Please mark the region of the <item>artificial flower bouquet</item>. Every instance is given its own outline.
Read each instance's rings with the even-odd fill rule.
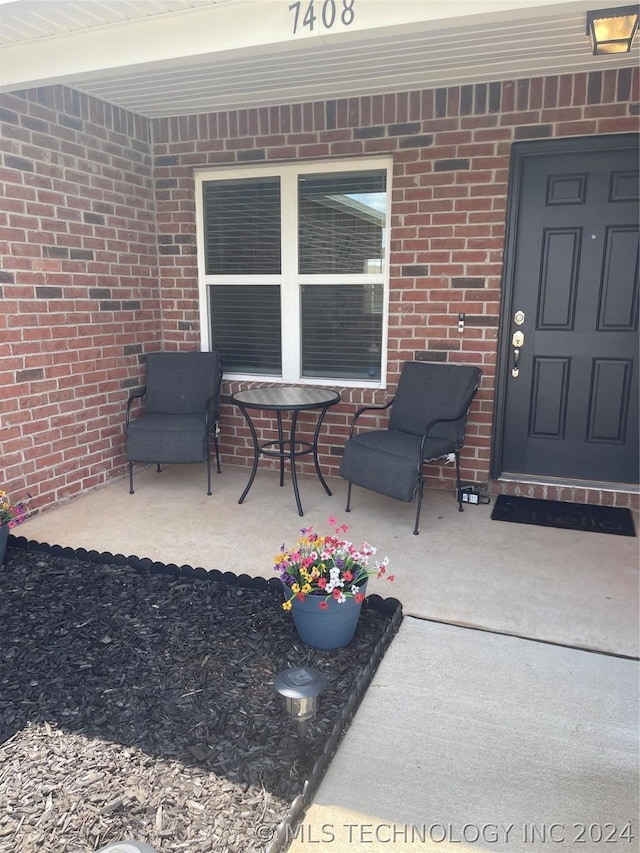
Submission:
[[[370,576],[385,577],[391,583],[395,579],[393,575],[386,575],[388,557],[371,565],[370,561],[376,552],[376,548],[365,542],[358,548],[343,536],[349,531],[346,525],[337,525],[336,518],[330,517],[329,524],[334,530],[334,534],[320,535],[310,527],[301,529],[301,535],[294,547],[288,550],[284,543],[275,559],[274,569],[279,573],[282,584],[290,590],[282,606],[285,610],[290,610],[294,599],[304,600],[308,596],[318,597],[318,606],[324,610],[328,609],[328,600],[333,599],[342,604],[350,597],[361,603],[364,597],[363,587]]]
[[[11,529],[25,520],[27,512],[26,504],[22,503],[12,505],[9,498],[4,490],[0,490],[0,526],[6,524]]]

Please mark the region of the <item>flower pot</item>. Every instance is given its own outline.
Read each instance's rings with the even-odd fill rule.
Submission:
[[[350,643],[355,633],[363,602],[356,602],[355,597],[348,597],[342,605],[332,598],[327,599],[327,609],[320,608],[319,603],[325,600],[324,596],[307,595],[304,600],[293,598],[291,611],[296,629],[302,642],[317,649],[335,649],[344,647]],[[285,587],[285,596],[290,597],[290,590]],[[366,584],[360,590],[366,593]]]
[[[9,532],[9,528],[8,524],[0,525],[0,568],[4,563],[5,555],[6,551]]]

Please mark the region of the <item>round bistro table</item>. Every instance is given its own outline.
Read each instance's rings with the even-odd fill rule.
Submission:
[[[312,454],[316,473],[327,494],[332,494],[321,472],[318,459],[318,439],[322,423],[328,409],[339,402],[341,398],[339,393],[330,389],[312,386],[277,386],[250,389],[237,392],[231,396],[231,401],[239,406],[246,420],[252,435],[254,450],[253,468],[248,482],[238,502],[242,504],[254,481],[258,467],[260,455],[280,460],[280,487],[284,485],[284,461],[290,461],[293,488],[299,515],[303,516],[296,471],[296,459],[301,456]],[[251,415],[252,411],[276,412],[279,439],[260,443]],[[318,418],[312,442],[299,440],[295,437],[299,412],[318,409]],[[289,434],[286,439],[283,423],[283,413],[291,413],[291,418]]]

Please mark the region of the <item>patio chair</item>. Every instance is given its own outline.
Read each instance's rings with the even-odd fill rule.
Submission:
[[[221,470],[218,443],[219,396],[222,374],[219,351],[207,352],[156,352],[147,354],[146,385],[129,396],[126,413],[126,452],[129,468],[130,494],[134,494],[133,483],[133,463],[156,463],[159,473],[161,463],[182,463],[207,462],[207,495],[211,495],[210,440],[214,441],[218,474]],[[133,401],[145,396],[144,413],[135,419],[130,416]]]
[[[407,502],[417,501],[414,535],[418,535],[424,483],[423,465],[440,460],[456,461],[456,492],[460,512],[462,508],[459,454],[464,442],[468,409],[476,393],[482,370],[471,366],[407,361],[403,366],[395,397],[384,406],[367,406],[357,410],[353,419],[340,467],[340,474],[349,482],[346,511],[350,511],[352,484]],[[356,424],[363,412],[390,410],[387,428],[357,431]]]

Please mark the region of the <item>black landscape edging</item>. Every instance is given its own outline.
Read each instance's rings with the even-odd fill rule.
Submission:
[[[374,593],[366,598],[367,606],[389,618],[389,622],[375,646],[372,656],[349,695],[345,706],[337,721],[321,755],[314,764],[310,774],[303,782],[302,792],[294,799],[264,853],[281,853],[293,838],[292,829],[301,819],[309,806],[324,774],[379,665],[403,618],[401,602],[394,598],[383,598]],[[97,564],[108,565],[129,566],[137,571],[181,577],[190,577],[213,580],[232,586],[262,591],[271,591],[281,596],[282,585],[279,578],[265,579],[244,574],[238,575],[186,565],[166,564],[133,555],[125,556],[120,554],[52,545],[9,534],[8,546],[22,550],[46,553],[55,556]]]

